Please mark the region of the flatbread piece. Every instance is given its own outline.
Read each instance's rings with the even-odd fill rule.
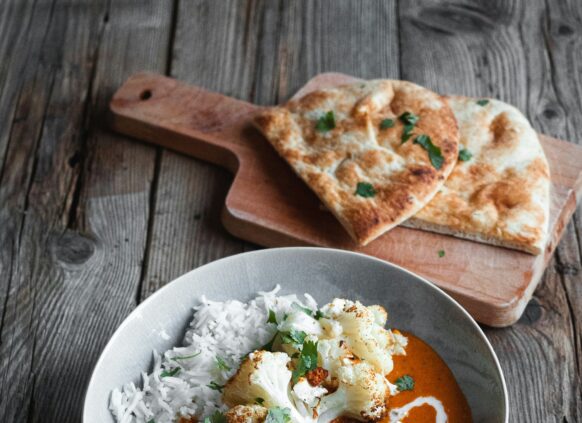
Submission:
[[[416,213],[437,193],[457,161],[459,135],[454,115],[444,99],[436,93],[406,81],[372,80],[313,92],[279,107],[265,109],[254,122],[278,152],[318,196],[325,205],[337,218],[356,242],[364,245]]]
[[[461,140],[459,162],[440,191],[429,203],[404,225],[447,234],[495,245],[521,250],[538,255],[544,250],[547,240],[550,206],[550,173],[548,163],[536,133],[526,118],[516,108],[495,99],[478,99],[457,96],[447,98],[459,125]]]

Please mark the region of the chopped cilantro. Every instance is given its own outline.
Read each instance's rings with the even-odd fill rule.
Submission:
[[[292,329],[288,332],[280,332],[283,345],[284,344],[294,344],[299,345],[303,344],[304,341],[307,335],[304,331],[299,331],[295,329]]]
[[[264,423],[287,423],[291,421],[290,411],[292,411],[288,408],[273,407],[268,410],[268,412]]]
[[[181,371],[180,367],[176,367],[170,370],[165,370],[160,373],[160,377],[170,377],[174,376]]]
[[[403,391],[412,390],[414,389],[415,383],[414,379],[412,377],[408,375],[404,375],[396,380],[396,385],[399,391]]]
[[[441,153],[441,149],[433,144],[429,136],[425,135],[420,135],[415,138],[414,143],[422,146],[428,153],[430,161],[434,168],[439,169],[441,168],[444,161],[444,158]]]
[[[443,250],[439,250],[438,253],[438,257],[441,258],[445,256],[445,251]]]
[[[263,405],[263,404],[265,400],[263,398],[259,397],[258,397],[256,398],[255,399],[255,403],[259,405]]]
[[[230,371],[231,369],[231,367],[227,365],[223,358],[219,356],[216,356],[216,360],[217,366],[220,370]]]
[[[481,99],[476,102],[479,106],[486,106],[489,102],[489,100],[487,99]]]
[[[292,373],[292,377],[293,383],[297,383],[300,377],[304,376],[308,371],[314,370],[317,366],[317,342],[309,341],[305,341],[298,360],[297,366]]]
[[[403,112],[399,117],[400,120],[406,125],[414,125],[418,122],[419,118],[419,116],[412,114],[414,113],[408,112]]]
[[[376,191],[373,186],[372,184],[365,182],[358,182],[356,188],[355,195],[358,195],[365,198],[374,197],[376,193]]]
[[[274,311],[270,309],[269,308],[269,313],[267,323],[277,324],[276,316]]]
[[[383,119],[380,123],[379,128],[382,130],[390,128],[394,126],[394,120],[392,119]]]
[[[404,126],[404,129],[401,138],[401,144],[403,144],[409,140],[412,136],[412,130],[414,129],[414,125],[408,125],[408,124]]]
[[[171,359],[175,360],[184,360],[196,357],[201,354],[201,351],[198,351],[200,352],[191,355],[183,356],[176,356]]]
[[[472,153],[468,150],[464,148],[460,150],[458,156],[458,160],[463,161],[467,161],[471,159],[472,157]]]
[[[323,317],[324,317],[323,313],[319,310],[318,309],[315,313],[314,317],[317,321],[318,320]]]
[[[222,392],[223,389],[225,387],[222,385],[217,384],[215,381],[211,381],[207,386],[208,387],[211,389],[221,392]]]
[[[336,124],[335,123],[335,119],[333,111],[328,111],[327,113],[320,117],[317,121],[316,126],[315,126],[317,130],[323,132],[327,132],[335,128]]]
[[[226,423],[227,421],[226,416],[222,413],[219,411],[215,411],[212,415],[208,416],[204,419],[203,423]]]
[[[403,122],[404,126],[403,131],[401,138],[401,144],[402,144],[409,140],[412,136],[412,131],[419,119],[419,117],[409,112],[404,112],[398,117]]]
[[[302,306],[296,302],[294,302],[293,301],[292,306],[295,310],[301,311],[310,316],[314,315],[313,314],[313,312],[311,309]]]

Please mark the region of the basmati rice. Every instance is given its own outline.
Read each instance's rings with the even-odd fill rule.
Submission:
[[[154,364],[152,373],[142,373],[143,384],[141,388],[130,382],[121,389],[114,389],[111,395],[110,408],[118,423],[171,423],[181,416],[197,417],[198,421],[218,410],[226,411],[221,399],[221,388],[236,371],[242,359],[249,353],[266,344],[276,332],[275,325],[267,323],[269,310],[273,310],[279,322],[285,314],[292,312],[294,302],[313,310],[317,310],[317,302],[307,294],[302,302],[296,295],[276,296],[280,289],[278,285],[272,292],[259,292],[256,298],[246,303],[235,300],[217,302],[201,297],[201,304],[195,307],[194,317],[185,336],[183,347],[176,347],[161,355],[154,351]]]

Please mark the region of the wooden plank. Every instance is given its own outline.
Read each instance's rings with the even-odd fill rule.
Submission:
[[[556,77],[552,64],[548,59],[548,48],[553,49],[544,37],[546,30],[546,14],[556,6],[539,1],[501,1],[473,4],[462,2],[443,3],[436,1],[400,1],[401,45],[403,77],[444,92],[457,92],[477,96],[493,96],[509,102],[526,112],[536,129],[560,136],[547,127],[548,116],[556,116],[558,121],[566,117],[553,107],[558,105],[552,79]],[[567,294],[560,283],[554,267],[551,263],[543,281],[520,323],[503,331],[488,329],[487,333],[499,355],[507,379],[511,405],[510,422],[542,421],[547,422],[578,421],[581,413],[575,394],[580,385],[576,369]],[[563,85],[568,91],[567,96],[573,98],[569,78],[562,77]],[[579,107],[571,112],[580,115]],[[577,139],[573,134],[568,134],[570,139]]]
[[[272,104],[288,97],[311,76],[327,69],[356,70],[366,77],[398,74],[395,4],[378,1],[362,4],[342,0],[321,2],[249,1],[209,2],[180,2],[171,72],[173,76],[237,98],[261,104]],[[151,246],[142,292],[144,297],[187,270],[218,258],[256,247],[238,240],[227,234],[220,223],[219,218],[231,177],[224,171],[164,150],[161,159]],[[355,54],[345,55],[339,52],[351,45]],[[376,49],[383,53],[376,55],[367,55]],[[358,45],[367,45],[361,50]]]
[[[103,124],[102,113],[114,87],[136,69],[164,70],[171,18],[167,2],[112,2],[111,8],[104,2],[36,1],[20,9],[10,24],[28,30],[26,38],[13,35],[14,48],[28,59],[16,80],[19,85],[14,117],[8,140],[0,190],[1,256],[2,276],[0,287],[5,292],[0,351],[0,413],[3,422],[80,421],[84,391],[94,363],[111,333],[135,305],[147,230],[149,197],[154,166],[154,149],[122,139],[107,132]]]
[[[576,143],[582,144],[582,35],[580,23],[582,19],[582,4],[578,1],[565,1],[554,4],[548,3],[543,25],[545,29],[543,36],[551,77],[548,82],[555,96],[542,104],[540,118],[548,131],[559,136],[567,136]],[[570,319],[567,329],[570,339],[560,340],[574,349],[574,357],[566,357],[573,361],[577,374],[572,376],[572,383],[566,387],[567,396],[573,398],[570,408],[574,421],[582,421],[582,287],[581,281],[582,257],[582,227],[581,210],[580,208],[572,223],[568,228],[567,235],[557,250],[557,271],[566,296]]]
[[[66,163],[78,147],[84,107],[90,82],[90,72],[76,71],[71,52],[77,53],[77,62],[87,66],[93,58],[102,22],[91,18],[91,13],[104,12],[87,1],[84,13],[73,12],[70,7],[56,7],[46,0],[7,8],[15,14],[4,22],[17,29],[5,30],[10,39],[3,41],[3,48],[19,51],[16,55],[4,51],[4,57],[13,57],[14,68],[9,68],[2,92],[2,105],[14,101],[12,113],[2,106],[2,111],[7,113],[7,125],[2,126],[2,139],[6,139],[1,171],[2,181],[0,188],[0,224],[1,228],[0,257],[2,301],[2,316],[0,354],[0,413],[4,421],[31,421],[35,411],[33,398],[42,382],[36,372],[47,364],[43,360],[48,346],[37,341],[37,333],[53,332],[57,327],[46,326],[41,313],[50,310],[43,293],[58,290],[59,271],[50,258],[50,242],[60,231],[67,216],[62,214],[79,171]],[[91,34],[90,39],[75,36],[81,31]],[[71,46],[70,51],[55,48],[65,43]],[[18,29],[32,27],[36,30],[26,33]],[[54,172],[52,165],[59,166],[60,172]],[[69,108],[59,107],[64,103],[71,104]]]

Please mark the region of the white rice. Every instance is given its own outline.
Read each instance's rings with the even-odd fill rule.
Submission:
[[[142,373],[143,385],[140,389],[133,383],[126,384],[121,390],[117,389],[113,390],[110,401],[110,408],[118,423],[171,423],[176,421],[179,416],[195,416],[200,421],[217,410],[225,411],[226,407],[222,404],[220,391],[208,387],[213,383],[222,386],[236,371],[243,357],[269,342],[276,332],[275,325],[267,323],[268,310],[273,310],[277,316],[277,321],[281,321],[283,315],[292,311],[294,302],[314,310],[318,308],[315,300],[306,293],[303,301],[299,300],[296,295],[276,296],[281,287],[277,286],[272,292],[259,292],[257,298],[247,303],[231,300],[223,302],[214,302],[202,297],[200,305],[195,307],[194,317],[186,334],[183,347],[176,347],[160,355],[154,351],[154,364],[152,373]],[[230,370],[218,368],[217,357],[223,360]]]

